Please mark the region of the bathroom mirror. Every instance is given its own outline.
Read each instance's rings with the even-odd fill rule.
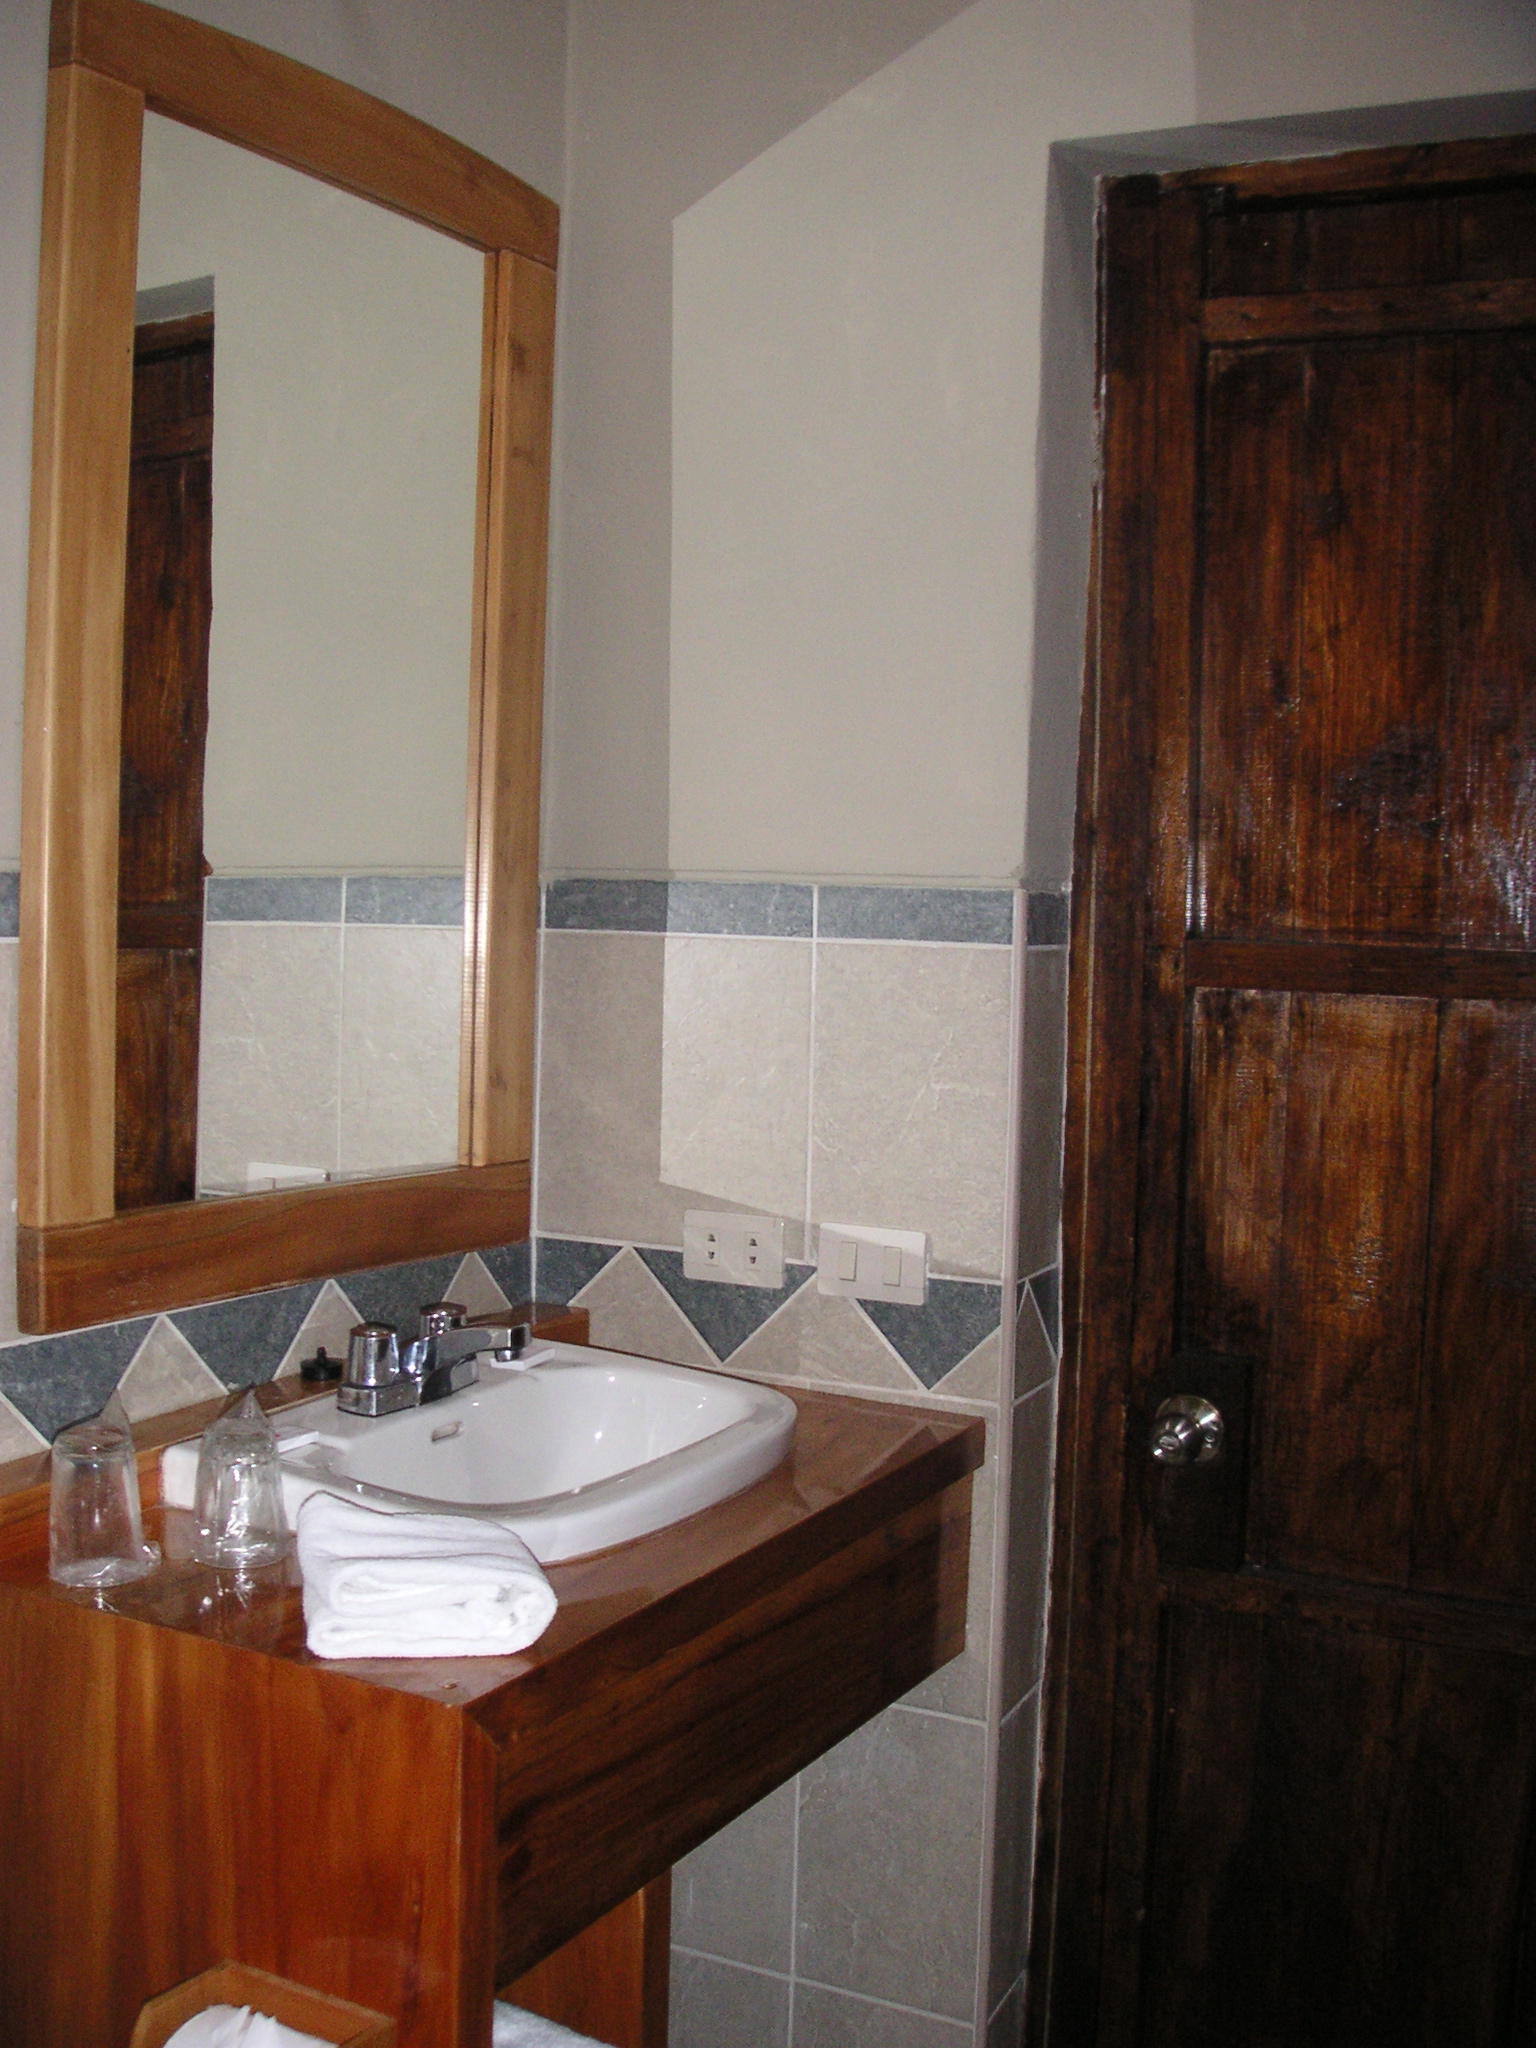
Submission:
[[[120,806],[116,1207],[456,1164],[469,696],[484,258],[454,238],[203,131],[147,112],[141,150]]]
[[[55,1330],[395,1260],[516,1239],[527,1230],[537,886],[537,796],[557,209],[517,179],[409,116],[284,58],[138,0],[56,0],[52,30],[36,395],[23,796],[18,1145],[18,1312],[23,1329]],[[125,568],[140,169],[146,112],[221,139],[452,238],[473,253],[483,276],[474,459],[460,1041],[456,1164],[440,1171],[118,1211],[114,1195],[118,839]]]

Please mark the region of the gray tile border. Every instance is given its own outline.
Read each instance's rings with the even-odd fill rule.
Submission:
[[[1068,945],[1070,924],[1070,898],[1064,891],[1029,892],[1026,910],[1026,944],[1030,947],[1058,947]]]
[[[459,928],[464,922],[464,878],[461,872],[432,875],[358,874],[345,877],[345,921],[349,924],[415,926]]]
[[[668,885],[665,881],[570,878],[551,881],[544,892],[545,927],[550,930],[662,932],[666,929]]]
[[[461,1252],[338,1276],[337,1282],[357,1308],[361,1319],[394,1323],[407,1338],[416,1335],[417,1311],[425,1304],[444,1299],[465,1253]]]
[[[229,1387],[271,1380],[317,1299],[324,1283],[314,1281],[170,1312],[170,1320],[212,1371]]]
[[[1013,894],[1010,890],[825,884],[818,888],[817,936],[822,939],[867,939],[1009,946],[1013,935]]]
[[[18,1343],[0,1350],[0,1390],[45,1438],[51,1440],[61,1427],[101,1411],[155,1320],[148,1316]]]
[[[344,884],[341,876],[291,875],[213,876],[205,884],[205,921],[210,922],[291,922],[332,924],[341,922]]]
[[[516,1306],[532,1298],[532,1247],[528,1239],[508,1245],[480,1249],[478,1255],[511,1305]]]
[[[781,883],[717,883],[698,881],[674,881],[668,885],[667,931],[681,933],[808,938],[812,937],[814,892],[812,885]]]
[[[1059,1356],[1061,1348],[1060,1313],[1060,1276],[1058,1267],[1051,1266],[1029,1276],[1027,1284],[1038,1310],[1053,1352]]]
[[[927,1303],[920,1307],[860,1300],[856,1303],[927,1388],[931,1389],[1000,1326],[1002,1291],[999,1285],[930,1279]]]
[[[784,1283],[778,1290],[690,1279],[684,1275],[682,1254],[676,1251],[636,1248],[640,1258],[722,1363],[815,1275],[813,1267],[786,1261]]]
[[[19,935],[19,873],[14,870],[0,870],[0,939],[14,939]]]
[[[540,1235],[536,1241],[534,1269],[534,1289],[537,1298],[552,1303],[568,1303],[578,1294],[619,1254],[623,1247],[605,1243]]]

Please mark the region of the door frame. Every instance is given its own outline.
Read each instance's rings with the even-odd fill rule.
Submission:
[[[1184,1087],[1177,1037],[1163,1027],[1181,1014],[1190,835],[1184,814],[1154,816],[1146,733],[1165,733],[1190,695],[1192,652],[1186,591],[1196,508],[1191,358],[1200,348],[1199,298],[1181,287],[1204,210],[1225,190],[1247,198],[1409,192],[1536,171],[1536,139],[1520,137],[1383,148],[1111,179],[1101,187],[1097,224],[1097,448],[1074,846],[1064,1161],[1062,1332],[1040,1780],[1024,2037],[1032,2048],[1082,2048],[1131,2040],[1140,1963],[1136,1931],[1111,1924],[1108,1884],[1144,1867],[1149,1817],[1124,1795],[1128,1764],[1151,1749],[1157,1640],[1143,1618],[1157,1565],[1128,1480],[1139,1385],[1168,1359],[1173,1334],[1172,1239],[1177,1212],[1178,1158],[1141,1161],[1140,1132]],[[1128,270],[1160,279],[1158,291],[1128,290]]]

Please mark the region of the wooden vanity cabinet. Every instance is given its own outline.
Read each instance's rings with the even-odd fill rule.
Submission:
[[[792,1457],[749,1491],[646,1539],[551,1569],[561,1608],[543,1639],[520,1657],[334,1664],[307,1655],[296,1566],[275,1566],[243,1583],[185,1560],[186,1517],[153,1508],[167,1561],[150,1580],[97,1597],[57,1588],[46,1577],[46,1501],[35,1491],[0,1503],[0,1996],[8,2048],[122,2048],[143,2000],[224,1959],[250,1963],[397,2018],[400,2048],[486,2048],[493,1995],[667,1869],[680,1856],[963,1648],[971,1473],[982,1458],[980,1420],[854,1398],[795,1392],[800,1417]]]

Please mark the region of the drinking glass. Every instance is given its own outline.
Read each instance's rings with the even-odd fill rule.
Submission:
[[[52,1446],[50,1485],[50,1576],[67,1585],[107,1587],[143,1578],[159,1561],[158,1548],[144,1542],[134,1444],[127,1428],[99,1417],[61,1429]]]
[[[198,1555],[205,1564],[242,1568],[275,1562],[286,1553],[289,1543],[275,1433],[252,1395],[247,1393],[237,1408],[221,1417],[204,1435],[200,1451],[196,1487],[196,1512],[199,1528]]]

